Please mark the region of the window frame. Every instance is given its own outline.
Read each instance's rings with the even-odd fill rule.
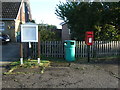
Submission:
[[[0,29],[0,31],[4,31],[5,29],[5,23],[1,21],[0,22],[0,27],[3,27],[1,28]]]

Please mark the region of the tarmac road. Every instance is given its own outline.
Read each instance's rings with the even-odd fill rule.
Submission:
[[[8,64],[8,63],[19,59],[20,55],[20,44],[18,43],[7,43],[9,44],[1,45],[0,46],[0,56],[1,54],[0,59],[0,65],[4,64]]]
[[[110,63],[99,63],[101,64],[95,63],[74,63],[70,63],[72,64],[68,67],[52,67],[46,68],[45,72],[42,74],[33,73],[29,74],[24,74],[2,75],[2,87],[5,88],[119,88],[119,83],[120,79],[119,74],[119,64],[115,63],[114,64],[115,60],[111,60],[114,61],[111,63],[108,61]],[[2,51],[2,58],[3,62],[9,62],[20,59],[19,58],[19,46],[21,46],[17,43],[11,43],[7,45],[5,45],[3,46]],[[119,60],[118,58],[117,62]],[[4,70],[3,71],[4,73]],[[29,73],[29,70],[28,71]]]
[[[30,74],[19,74],[7,75],[3,75],[2,80],[2,87],[5,88],[118,88],[119,81],[118,70],[118,65],[114,64],[108,65],[110,64],[100,64],[102,65],[94,64],[83,64],[71,63],[70,67],[51,67],[47,68],[43,74],[32,73]],[[116,72],[112,72],[110,68],[114,69],[115,71]],[[104,66],[106,67],[103,67]]]

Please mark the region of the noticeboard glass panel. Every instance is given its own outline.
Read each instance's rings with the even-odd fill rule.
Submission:
[[[27,27],[27,25],[23,25],[22,27],[21,25],[21,42],[38,42],[38,27],[36,26],[32,26],[28,25]]]

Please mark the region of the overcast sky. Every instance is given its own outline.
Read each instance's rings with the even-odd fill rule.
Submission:
[[[55,8],[57,3],[58,5],[60,1],[62,2],[66,2],[66,0],[34,0],[30,0],[30,5],[32,13],[32,17],[36,22],[37,24],[41,23],[48,24],[56,25],[60,30],[62,28],[60,24],[62,22],[64,22],[62,20],[58,19],[58,18],[55,14]]]

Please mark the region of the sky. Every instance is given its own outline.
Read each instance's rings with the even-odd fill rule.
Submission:
[[[63,27],[59,24],[63,22],[63,21],[59,19],[57,15],[55,13],[55,9],[56,5],[60,3],[60,1],[62,2],[66,2],[66,0],[29,0],[30,1],[30,5],[32,14],[32,19],[36,21],[37,24],[44,23],[45,24],[56,25],[58,29],[61,29]]]

